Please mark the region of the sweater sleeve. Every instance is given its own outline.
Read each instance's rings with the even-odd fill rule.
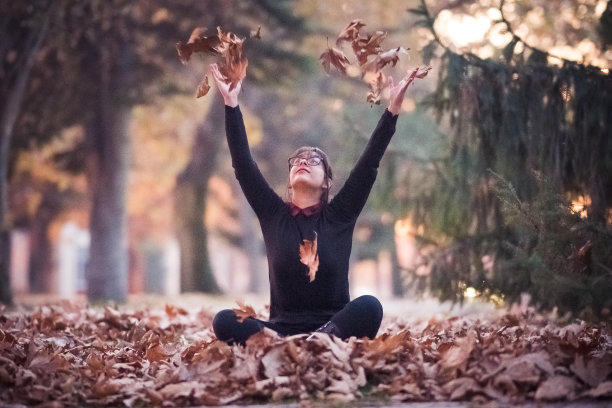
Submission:
[[[225,110],[226,134],[235,175],[247,200],[259,218],[267,216],[274,213],[278,208],[284,204],[282,200],[268,184],[251,155],[243,119],[239,106],[234,107],[230,107],[226,105]]]
[[[356,220],[363,208],[367,200],[377,175],[379,164],[395,131],[398,115],[394,115],[387,110],[385,110],[370,138],[364,150],[342,188],[329,204],[330,210],[334,213],[336,217],[345,221],[352,221]]]

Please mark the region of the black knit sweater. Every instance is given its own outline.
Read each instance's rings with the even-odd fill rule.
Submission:
[[[397,116],[385,110],[366,147],[343,187],[319,213],[309,216],[302,215],[292,216],[288,204],[270,188],[251,156],[240,107],[226,107],[226,134],[236,177],[249,203],[257,215],[263,234],[268,260],[270,287],[270,321],[286,326],[290,330],[298,332],[315,330],[349,302],[348,272],[353,232],[357,218],[365,204],[376,177],[379,163],[395,130]],[[313,240],[317,233],[319,264],[315,279],[311,282],[308,276],[308,267],[300,262],[299,246],[304,239]]]

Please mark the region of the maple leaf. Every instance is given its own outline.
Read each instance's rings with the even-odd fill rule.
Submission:
[[[235,312],[239,322],[242,322],[247,318],[256,316],[256,313],[253,307],[249,305],[247,305],[240,301],[237,301],[238,308],[233,308],[234,313]]]
[[[203,79],[198,85],[196,92],[196,98],[199,98],[206,95],[209,91],[211,87],[209,83],[208,75],[205,75]]]
[[[336,68],[339,72],[346,75],[346,65],[350,65],[350,62],[344,53],[340,50],[334,47],[335,48],[329,48],[324,52],[323,52],[319,58],[326,72],[330,75],[332,67]]]
[[[201,53],[213,55],[217,54],[218,52],[216,48],[219,42],[218,36],[205,36],[206,28],[198,27],[193,30],[187,43],[180,41],[176,44],[176,47],[180,61],[186,65],[193,53]]]
[[[338,37],[335,44],[339,47],[343,41],[353,41],[359,37],[359,30],[363,27],[367,25],[359,19],[355,19],[350,22],[341,32]]]
[[[316,276],[316,272],[318,271],[319,261],[317,250],[317,241],[318,237],[315,231],[315,238],[312,240],[303,239],[302,243],[299,248],[300,262],[307,266],[309,270],[308,271],[309,281],[313,282]]]

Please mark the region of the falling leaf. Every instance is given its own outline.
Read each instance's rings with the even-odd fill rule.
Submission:
[[[324,52],[323,52],[319,58],[325,70],[329,74],[331,74],[332,67],[339,71],[339,72],[346,75],[346,66],[350,64],[350,62],[344,53],[340,50],[336,48],[329,48]]]
[[[370,33],[365,37],[359,37],[352,41],[351,45],[359,66],[366,64],[371,56],[380,54],[383,50],[381,43],[387,38],[387,33],[383,31],[375,31],[374,33]]]
[[[240,301],[237,301],[238,308],[234,308],[233,311],[235,312],[239,322],[242,322],[247,318],[256,316],[256,313],[254,309],[251,305],[247,305]]]
[[[402,47],[398,47],[387,51],[377,54],[361,66],[363,72],[378,72],[382,70],[386,65],[391,64],[393,67],[398,63],[400,54],[408,54],[408,50]]]
[[[369,88],[370,90],[367,96],[367,101],[371,104],[380,105],[381,101],[382,92],[385,86],[386,82],[387,82],[383,73],[382,72],[378,72],[374,80],[369,83]]]
[[[250,38],[262,39],[261,38],[261,26],[260,24],[256,30],[251,30],[250,34]]]
[[[209,83],[208,75],[205,75],[203,79],[198,85],[196,92],[196,98],[199,98],[206,95],[209,91],[211,87]]]
[[[338,37],[335,44],[339,47],[343,41],[347,41],[348,42],[356,40],[359,36],[359,30],[366,25],[359,19],[355,19],[348,24],[341,32]]]
[[[319,259],[317,249],[317,241],[318,237],[315,231],[315,236],[313,240],[303,239],[302,243],[299,248],[300,262],[308,267],[308,273],[309,281],[312,282],[314,281],[319,264]]]
[[[215,49],[218,46],[219,40],[217,36],[205,36],[206,28],[198,27],[193,30],[187,43],[179,41],[176,46],[180,61],[185,65],[189,61],[192,54],[195,53],[201,53],[215,55],[219,52]]]

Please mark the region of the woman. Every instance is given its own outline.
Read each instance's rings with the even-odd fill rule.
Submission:
[[[359,160],[344,185],[333,199],[328,202],[328,195],[332,180],[332,170],[325,153],[316,147],[301,147],[289,159],[289,180],[290,202],[286,203],[270,188],[251,156],[238,100],[241,84],[230,90],[216,64],[211,66],[211,72],[225,103],[226,133],[236,177],[249,203],[255,212],[262,230],[268,258],[270,286],[270,321],[251,318],[239,322],[234,311],[224,310],[215,315],[213,329],[218,339],[230,343],[244,344],[249,337],[266,327],[275,331],[282,336],[319,331],[346,339],[352,336],[374,338],[380,326],[383,314],[382,306],[375,297],[367,295],[350,301],[348,279],[349,261],[354,227],[358,216],[365,204],[376,177],[378,165],[395,130],[395,125],[407,88],[415,78],[418,70],[410,71],[396,86],[390,77],[390,101]],[[309,241],[316,242],[316,261],[314,267],[300,261],[300,246]]]

